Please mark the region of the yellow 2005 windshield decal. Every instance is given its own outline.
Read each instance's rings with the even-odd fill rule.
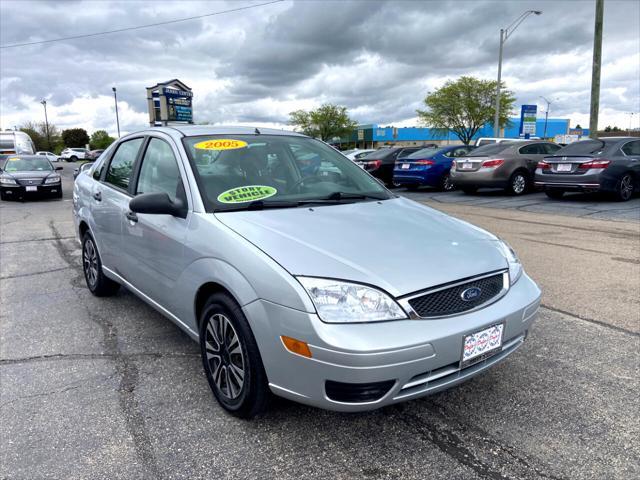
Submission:
[[[211,139],[213,140],[208,140],[197,143],[194,146],[195,149],[204,150],[229,150],[246,148],[248,144],[245,141],[232,139]]]
[[[278,190],[270,186],[254,185],[233,188],[219,194],[217,198],[218,202],[230,204],[237,203],[241,203],[268,198],[276,194]]]

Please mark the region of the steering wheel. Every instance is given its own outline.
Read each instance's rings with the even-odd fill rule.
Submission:
[[[318,175],[314,175],[310,176],[304,177],[295,182],[289,189],[289,191],[293,191],[297,189],[303,184],[306,182],[315,183],[319,183],[325,180],[324,179],[324,178]]]

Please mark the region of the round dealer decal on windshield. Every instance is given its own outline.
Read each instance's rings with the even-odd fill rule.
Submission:
[[[194,146],[195,149],[204,150],[229,150],[246,148],[248,144],[244,141],[231,139],[214,139],[196,143]]]
[[[269,186],[255,185],[239,187],[222,192],[217,198],[218,202],[223,203],[241,203],[264,199],[272,196],[277,193],[277,189]]]

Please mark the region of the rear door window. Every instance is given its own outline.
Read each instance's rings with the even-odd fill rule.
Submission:
[[[532,144],[521,147],[519,150],[519,153],[525,155],[530,155],[545,154],[546,152],[541,144]]]
[[[106,173],[105,182],[112,185],[117,188],[127,191],[130,183],[134,163],[144,139],[142,138],[137,138],[128,141],[122,142],[119,146],[112,158]]]

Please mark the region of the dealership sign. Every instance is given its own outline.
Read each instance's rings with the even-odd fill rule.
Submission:
[[[193,94],[190,88],[176,78],[147,88],[147,99],[148,101],[150,125],[165,125],[169,122],[193,123],[192,102]]]
[[[537,105],[522,105],[521,110],[520,128],[519,131],[520,135],[525,137],[534,136],[536,132],[537,110]]]

